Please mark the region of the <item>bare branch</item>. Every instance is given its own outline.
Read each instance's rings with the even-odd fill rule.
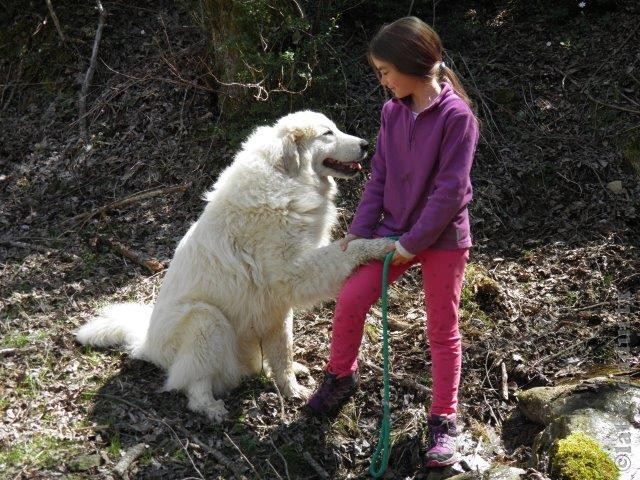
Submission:
[[[87,142],[86,115],[86,99],[90,82],[95,71],[97,55],[106,16],[106,12],[103,7],[100,0],[97,0],[97,7],[100,15],[93,46],[92,54],[89,67],[85,75],[79,98],[79,110],[80,132],[82,138]]]
[[[124,257],[145,268],[154,274],[159,272],[165,269],[165,264],[154,258],[144,258],[142,254],[126,246],[113,238],[99,237],[97,239],[97,243],[101,243],[108,246],[112,250],[118,253]]]
[[[55,26],[58,34],[62,42],[64,43],[66,42],[66,38],[63,33],[57,16],[53,8],[53,6],[51,0],[46,0],[47,6]]]
[[[129,196],[93,210],[75,216],[63,221],[60,225],[74,223],[80,220],[85,220],[114,209],[142,200],[161,195],[185,191],[190,185],[190,183],[180,185],[149,190],[136,193]]]

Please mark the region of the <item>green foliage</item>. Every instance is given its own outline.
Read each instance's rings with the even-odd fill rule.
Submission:
[[[596,441],[582,432],[576,432],[561,440],[555,444],[551,454],[551,459],[554,470],[557,471],[559,480],[615,480],[619,478],[619,470],[615,463]]]
[[[348,85],[345,63],[351,63],[359,58],[366,65],[364,43],[345,51],[343,35],[354,36],[352,31],[342,31],[341,24],[359,25],[364,28],[359,18],[375,21],[372,31],[384,21],[388,21],[399,7],[391,7],[380,1],[362,3],[358,0],[346,0],[310,2],[299,1],[235,0],[231,1],[213,0],[183,0],[183,4],[205,31],[210,41],[209,75],[220,90],[218,102],[229,131],[233,131],[237,120],[238,125],[245,123],[247,117],[269,123],[284,112],[305,108],[326,108],[344,100],[347,95]]]
[[[44,435],[40,436],[35,436],[24,443],[19,443],[11,445],[0,450],[0,471],[4,470],[2,466],[17,467],[35,466],[49,468],[56,466],[59,462],[62,456],[69,456],[73,453],[78,451],[78,445],[70,440],[65,440]]]
[[[107,450],[110,455],[117,458],[119,454],[122,447],[121,444],[120,437],[118,432],[116,432],[116,433],[110,440]]]

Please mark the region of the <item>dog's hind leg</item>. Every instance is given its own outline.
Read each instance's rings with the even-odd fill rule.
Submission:
[[[283,321],[279,322],[263,337],[262,342],[263,349],[267,362],[270,367],[275,381],[279,389],[284,396],[290,397],[307,398],[311,392],[306,388],[298,383],[295,374],[296,368],[293,361],[293,316],[292,311],[288,311]]]
[[[358,239],[350,242],[346,251],[342,251],[337,242],[324,247],[308,251],[293,261],[290,267],[291,295],[291,304],[296,305],[302,305],[313,304],[319,301],[335,297],[342,285],[356,267],[371,260],[382,259],[393,246],[393,241],[384,238],[370,240],[366,239]]]
[[[197,302],[185,306],[185,315],[181,322],[184,326],[181,345],[170,367],[165,386],[166,390],[177,389],[184,391],[188,397],[190,409],[206,415],[214,422],[219,422],[227,413],[223,401],[214,399],[214,395],[230,390],[239,384],[246,371],[239,361],[236,344],[236,335],[228,320],[218,308],[204,302]]]
[[[212,422],[219,423],[226,417],[228,413],[223,400],[216,400],[212,393],[212,379],[206,377],[199,380],[189,383],[186,388],[186,393],[188,397],[188,408],[193,411],[206,415]]]

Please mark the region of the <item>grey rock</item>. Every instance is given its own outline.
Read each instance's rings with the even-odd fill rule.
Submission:
[[[507,465],[495,465],[488,470],[482,473],[474,472],[467,472],[450,477],[448,477],[448,480],[520,480],[520,475],[525,473],[525,470]],[[428,480],[431,480],[431,477],[427,477]]]
[[[85,471],[97,467],[101,465],[101,458],[99,454],[90,454],[88,455],[82,455],[75,458],[68,462],[68,466],[71,471]]]
[[[518,395],[521,410],[530,419],[547,426],[534,440],[531,466],[536,466],[542,457],[546,455],[556,441],[578,431],[585,433],[598,442],[621,469],[620,480],[629,480],[640,477],[640,430],[636,421],[640,408],[640,387],[634,384],[598,377],[572,385],[557,387],[543,387],[527,390]]]

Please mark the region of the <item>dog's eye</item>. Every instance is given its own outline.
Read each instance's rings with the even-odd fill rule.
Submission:
[[[332,130],[328,130],[321,135],[326,136],[334,135],[334,132]]]

